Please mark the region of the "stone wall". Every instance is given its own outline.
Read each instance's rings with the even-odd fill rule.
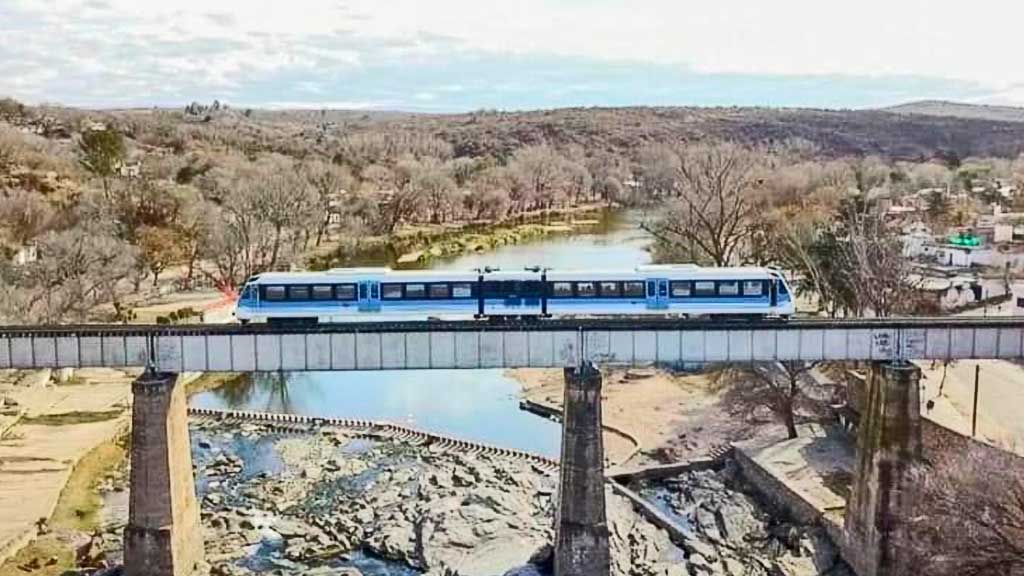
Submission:
[[[733,455],[743,477],[768,504],[777,511],[797,522],[809,525],[816,525],[823,522],[823,515],[812,504],[805,500],[796,492],[790,488],[786,484],[763,468],[740,447],[734,446]]]

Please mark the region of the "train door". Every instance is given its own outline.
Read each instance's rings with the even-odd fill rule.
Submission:
[[[380,310],[380,283],[377,281],[363,281],[359,283],[358,292],[359,310],[364,311],[371,312]]]
[[[666,279],[650,279],[646,280],[647,309],[658,309],[660,310],[669,308],[669,281]]]

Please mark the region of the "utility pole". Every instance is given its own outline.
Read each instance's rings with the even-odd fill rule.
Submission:
[[[976,436],[979,390],[980,363],[975,366],[974,394],[973,399],[972,428],[972,437]]]

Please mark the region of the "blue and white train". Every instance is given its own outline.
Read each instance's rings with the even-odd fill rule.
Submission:
[[[251,277],[242,290],[235,314],[241,322],[327,323],[357,321],[489,318],[538,318],[542,317],[654,315],[688,317],[786,318],[794,313],[793,294],[779,271],[767,268],[718,268],[689,265],[648,265],[629,270],[558,270],[548,269],[459,271],[395,271],[385,268],[334,269],[324,272],[266,273]]]

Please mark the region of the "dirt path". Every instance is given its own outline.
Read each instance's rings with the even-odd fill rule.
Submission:
[[[79,370],[69,383],[56,385],[41,375],[30,377],[26,384],[24,374],[9,372],[0,381],[0,393],[17,402],[23,414],[19,421],[7,429],[0,442],[0,563],[36,535],[36,521],[51,516],[72,471],[82,457],[97,446],[112,439],[128,425],[132,374],[108,369]]]
[[[1015,363],[996,360],[965,360],[952,363],[946,369],[941,363],[919,362],[922,372],[922,414],[940,425],[970,437],[973,412],[975,368],[980,366],[979,381],[977,430],[979,439],[1005,449],[1024,455],[1024,417],[1020,416],[1024,404],[1024,367]]]
[[[706,374],[672,374],[665,371],[652,370],[605,370],[603,393],[603,417],[606,428],[605,439],[606,461],[610,464],[640,465],[660,461],[676,461],[699,456],[706,456],[713,447],[730,442],[747,439],[756,435],[779,434],[783,428],[773,422],[748,422],[729,413],[723,404],[713,376]],[[508,372],[522,384],[524,399],[561,410],[563,395],[563,375],[561,370],[539,369],[516,369]]]

